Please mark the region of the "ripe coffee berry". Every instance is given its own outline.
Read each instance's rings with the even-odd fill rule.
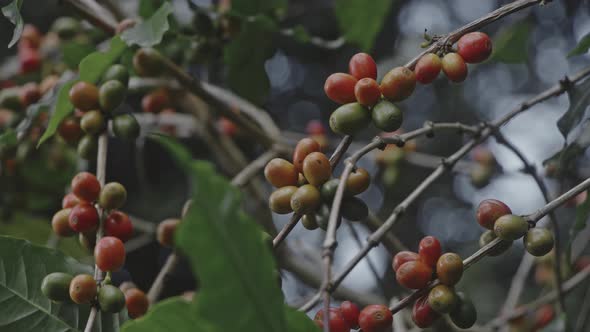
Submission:
[[[494,228],[494,224],[497,219],[504,215],[511,214],[512,212],[508,206],[502,202],[498,200],[492,199],[487,199],[482,201],[481,201],[477,209],[476,218],[479,224],[483,227],[491,230]]]
[[[51,222],[54,233],[61,237],[67,237],[72,236],[75,234],[74,230],[70,228],[69,221],[69,216],[71,211],[70,207],[59,211],[54,215]]]
[[[115,237],[107,236],[102,238],[96,243],[94,251],[95,261],[98,268],[103,271],[116,271],[120,269],[123,265],[125,261],[125,249],[122,241]]]
[[[358,322],[360,327],[363,331],[370,332],[383,332],[388,331],[391,327],[393,321],[393,317],[391,312],[387,306],[383,305],[369,305],[362,310],[359,315]]]
[[[120,312],[125,306],[125,297],[122,291],[118,288],[114,286],[110,285],[105,285],[100,288],[98,295],[98,300],[101,310],[105,312],[114,313]]]
[[[357,101],[362,105],[367,107],[371,107],[377,103],[381,97],[381,93],[379,85],[374,79],[370,78],[363,78],[356,83],[354,92]]]
[[[337,308],[329,308],[329,325],[330,331],[335,332],[350,332],[350,327],[347,322],[344,318],[341,311]],[[314,322],[323,329],[324,313],[322,308],[316,314],[314,318]]]
[[[351,172],[347,180],[346,185],[346,192],[351,195],[357,195],[365,191],[369,187],[371,179],[369,174],[366,169],[362,168],[357,168],[355,171]]]
[[[443,57],[442,62],[442,69],[444,73],[451,81],[456,82],[460,82],[464,81],[467,76],[468,70],[466,63],[460,55],[456,53],[448,53]]]
[[[104,230],[106,235],[115,237],[125,242],[131,238],[133,234],[133,225],[129,217],[126,213],[119,211],[114,210],[107,217],[104,222]]]
[[[351,329],[356,329],[359,327],[358,322],[360,311],[357,305],[349,301],[343,301],[340,306],[340,310],[344,319],[345,319]]]
[[[316,186],[321,185],[330,179],[332,172],[330,163],[326,155],[320,152],[313,152],[305,157],[303,164],[303,173],[306,179],[311,185]]]
[[[141,102],[143,111],[149,113],[158,113],[164,109],[170,106],[170,100],[169,93],[163,89],[159,89],[147,94],[143,97]]]
[[[293,194],[290,201],[291,207],[294,212],[298,214],[304,214],[311,213],[317,210],[321,203],[321,198],[319,190],[314,186],[310,184],[306,184],[298,188]]]
[[[523,217],[510,214],[509,215],[505,215],[497,219],[494,225],[494,232],[497,236],[503,240],[512,241],[524,236],[527,232],[528,228],[528,224]]]
[[[391,102],[384,100],[382,100],[373,108],[372,112],[372,116],[373,124],[378,128],[386,132],[392,132],[399,129],[401,127],[403,120],[403,114],[401,110]]]
[[[21,90],[20,90],[19,94],[21,101],[21,102],[25,107],[32,104],[36,102],[41,98],[41,94],[40,89],[38,84],[33,82],[29,82],[22,86]]]
[[[440,242],[435,237],[431,236],[426,236],[420,241],[419,246],[419,255],[421,260],[425,263],[432,267],[435,267],[440,256],[441,256],[442,250]]]
[[[97,178],[93,174],[86,172],[79,173],[72,179],[71,184],[72,193],[76,195],[79,199],[88,202],[92,202],[98,199],[101,189],[100,183]]]
[[[270,195],[269,200],[269,206],[272,211],[278,214],[287,214],[292,212],[291,203],[291,196],[299,189],[295,186],[286,186],[276,190]]]
[[[71,211],[68,219],[70,228],[76,232],[88,232],[93,230],[97,227],[99,219],[98,213],[96,209],[92,204],[85,202],[81,202],[74,207]]]
[[[534,316],[534,330],[538,330],[542,329],[551,323],[555,317],[555,311],[551,304],[545,304],[537,309]]]
[[[71,102],[74,106],[82,111],[87,111],[99,108],[99,92],[98,88],[94,85],[86,82],[80,81],[72,86],[69,92],[69,98]]]
[[[127,311],[130,318],[134,319],[143,316],[147,311],[149,307],[149,301],[147,297],[144,292],[136,288],[131,288],[124,292]]]
[[[308,155],[313,152],[320,152],[320,146],[318,142],[311,138],[302,138],[297,144],[294,151],[293,158],[293,163],[298,173],[299,172],[303,172],[303,162]]]
[[[326,134],[326,130],[324,126],[321,121],[317,120],[312,120],[307,123],[305,131],[308,135],[321,135]]]
[[[59,272],[55,272],[47,275],[43,280],[41,286],[41,290],[44,295],[49,299],[55,302],[62,302],[70,300],[69,290],[70,284],[73,278],[70,274]]]
[[[356,78],[360,80],[364,78],[370,78],[374,80],[377,78],[377,67],[375,62],[373,58],[369,54],[363,53],[357,53],[350,59],[349,64],[349,73]]]
[[[455,285],[461,278],[463,273],[463,262],[459,255],[452,253],[444,253],[438,260],[436,264],[436,272],[440,282],[445,285],[451,286]]]
[[[340,104],[344,104],[351,103],[356,101],[355,92],[355,86],[358,80],[358,79],[349,74],[341,73],[334,73],[327,78],[324,86],[324,90],[327,96],[333,101]]]
[[[177,228],[181,221],[180,219],[171,218],[163,221],[158,225],[157,230],[157,239],[160,244],[165,247],[174,247],[174,236]]]
[[[457,302],[457,296],[452,288],[445,285],[436,285],[430,292],[428,296],[428,302],[430,306],[434,310],[442,314],[450,312],[453,308]]]
[[[105,209],[110,210],[119,208],[124,205],[127,197],[127,193],[124,186],[117,182],[112,182],[106,184],[102,189],[99,196],[99,205]]]
[[[526,249],[531,255],[536,256],[543,256],[549,253],[553,249],[554,245],[554,238],[552,232],[545,228],[531,228],[526,234],[523,239],[524,244]]]
[[[449,316],[454,324],[458,327],[463,329],[467,329],[472,327],[475,323],[477,319],[477,313],[473,302],[462,293],[458,291],[457,296],[457,302],[452,310],[450,311]]]
[[[435,80],[441,71],[442,65],[441,59],[436,54],[430,53],[421,57],[416,64],[415,69],[416,80],[423,84],[428,84]]]
[[[392,102],[401,101],[409,97],[414,91],[416,84],[416,76],[413,71],[405,67],[396,67],[387,73],[383,78],[380,84],[381,92],[385,98]]]
[[[501,254],[508,250],[511,246],[512,245],[512,241],[508,241],[502,240],[496,247],[489,252],[488,251],[488,255],[493,257]],[[480,247],[484,247],[495,239],[496,239],[496,236],[494,232],[490,230],[486,230],[480,237],[480,242],[479,240]]]
[[[61,122],[57,130],[60,137],[66,142],[72,144],[77,143],[80,138],[83,134],[80,124],[79,120],[73,117],[68,117]]]
[[[71,281],[69,288],[69,294],[72,301],[78,304],[85,304],[90,302],[96,297],[97,293],[97,286],[96,282],[92,276],[88,274],[81,274],[74,277]]]
[[[400,266],[407,262],[420,260],[419,259],[420,257],[417,253],[409,251],[400,251],[394,256],[393,260],[392,265],[394,272],[397,272]]]
[[[480,32],[472,32],[467,34],[466,34],[459,39],[457,43],[457,51],[460,56],[468,63],[478,63],[483,61],[488,58],[492,51],[492,43],[488,35],[484,33]]]
[[[80,200],[72,193],[67,193],[62,200],[62,208],[64,209],[68,208],[72,208],[80,202]]]
[[[332,113],[329,120],[330,128],[336,133],[343,135],[353,135],[367,127],[371,120],[371,112],[359,103],[350,103],[341,106]]]
[[[268,182],[274,186],[278,188],[286,186],[290,186],[297,185],[298,179],[298,172],[293,164],[281,158],[274,158],[266,165],[264,170],[264,174]]]
[[[428,302],[428,294],[419,298],[414,304],[412,311],[412,320],[418,327],[423,328],[428,328],[440,317],[439,313],[432,309]]]
[[[396,278],[399,284],[407,288],[412,289],[420,289],[425,287],[432,278],[433,269],[429,266],[423,262],[419,261],[409,261],[400,266],[396,272]]]

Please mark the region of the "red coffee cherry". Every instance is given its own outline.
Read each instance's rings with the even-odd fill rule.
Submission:
[[[357,101],[362,105],[368,107],[374,106],[378,102],[381,97],[381,93],[379,85],[374,79],[370,78],[363,78],[356,83],[354,92]]]
[[[421,328],[427,328],[431,326],[441,315],[431,307],[428,302],[428,295],[424,295],[417,300],[414,304],[412,311],[412,319],[417,326]]]
[[[86,82],[80,81],[73,85],[69,92],[69,98],[71,102],[74,106],[82,111],[87,111],[99,108],[99,91],[97,87],[93,84]]]
[[[143,112],[152,113],[158,113],[166,108],[170,106],[171,102],[170,101],[169,93],[164,89],[158,89],[144,96],[141,103]]]
[[[349,301],[345,301],[341,303],[340,308],[343,317],[346,321],[352,330],[353,329],[358,329],[359,325],[358,324],[358,320],[360,312],[360,310],[357,305]]]
[[[407,288],[412,289],[420,289],[425,287],[432,278],[433,270],[432,268],[423,262],[419,261],[410,261],[405,263],[399,267],[396,273],[396,278],[399,284]]]
[[[344,318],[342,313],[340,309],[336,308],[329,308],[329,323],[330,331],[335,332],[350,332],[350,326]],[[314,321],[319,327],[323,329],[323,324],[324,316],[323,309],[321,309],[315,314]]]
[[[468,73],[468,69],[466,63],[460,55],[456,53],[448,53],[443,57],[442,62],[442,69],[444,73],[451,81],[456,82],[461,82],[465,80]]]
[[[180,219],[171,218],[163,221],[158,225],[157,232],[157,239],[160,244],[165,247],[174,247],[174,236],[177,228],[181,221]]]
[[[327,132],[325,128],[321,121],[317,120],[312,120],[307,123],[306,128],[305,130],[308,135],[323,135]]]
[[[100,194],[101,188],[100,184],[97,178],[92,174],[88,172],[81,172],[74,177],[71,182],[71,186],[73,194],[77,196],[81,200],[92,202],[97,200]]]
[[[492,199],[487,199],[482,201],[481,201],[477,209],[476,217],[479,224],[483,227],[488,229],[493,230],[495,221],[499,218],[504,215],[511,214],[512,212],[508,206],[502,202],[498,200]]]
[[[393,320],[392,314],[388,307],[384,305],[369,305],[360,312],[358,321],[361,329],[365,332],[383,332],[387,331],[391,328]]]
[[[334,73],[327,78],[324,86],[324,90],[327,96],[333,101],[340,104],[345,104],[357,101],[354,92],[356,83],[359,80],[351,75],[343,73]]]
[[[117,271],[122,267],[125,261],[125,248],[123,242],[115,237],[107,236],[102,238],[96,243],[94,251],[95,261],[98,268],[103,271]]]
[[[38,84],[34,82],[29,82],[22,86],[20,90],[19,95],[21,102],[25,107],[30,105],[36,102],[41,98],[41,94],[40,89]]]
[[[74,230],[70,228],[69,221],[69,216],[71,211],[70,207],[59,211],[53,216],[51,224],[52,224],[52,228],[55,233],[56,234],[61,237],[67,237],[72,236],[75,234]]]
[[[232,121],[225,117],[220,117],[217,122],[217,128],[219,132],[229,137],[233,137],[237,134],[238,130],[238,128],[236,124]]]
[[[308,155],[313,152],[320,152],[320,146],[318,142],[311,138],[302,138],[297,144],[294,151],[293,158],[293,163],[298,173],[299,172],[303,172],[303,162]]]
[[[72,144],[77,143],[80,138],[83,134],[80,124],[80,120],[73,117],[68,117],[62,121],[59,126],[57,130],[60,137],[66,142]]]
[[[320,152],[313,152],[305,157],[303,164],[303,173],[308,182],[312,185],[317,186],[321,185],[330,179],[332,174],[331,167],[330,163],[326,155]]]
[[[420,257],[417,253],[409,251],[401,251],[396,254],[393,259],[392,266],[394,271],[397,272],[400,266],[402,266],[404,263],[412,261],[416,261],[420,259]]]
[[[128,313],[129,317],[133,319],[143,316],[147,311],[149,307],[149,300],[144,292],[136,288],[132,288],[124,291],[125,297],[126,306]]]
[[[25,24],[22,31],[21,35],[21,39],[20,42],[27,41],[29,46],[33,48],[37,48],[41,45],[42,36],[38,29],[33,25],[31,24]]]
[[[423,84],[428,84],[435,80],[441,71],[442,65],[441,59],[436,54],[430,53],[425,55],[420,58],[415,67],[415,73],[417,81]]]
[[[131,238],[133,234],[133,225],[129,217],[126,213],[120,211],[114,210],[107,217],[104,222],[104,228],[106,236],[112,236],[117,238],[124,242],[125,242]]]
[[[77,205],[80,201],[73,193],[67,193],[62,200],[62,208],[64,209],[68,208],[72,208]]]
[[[488,58],[492,51],[492,43],[488,35],[482,32],[473,32],[466,34],[459,39],[457,43],[457,51],[459,55],[463,58],[465,62],[470,63],[478,63],[483,61]]]
[[[97,293],[97,285],[95,280],[93,276],[86,274],[82,274],[74,277],[71,281],[69,289],[70,299],[71,297],[72,301],[78,304],[85,304],[91,302],[96,297]]]
[[[270,183],[275,187],[279,188],[292,185],[297,185],[299,172],[298,172],[293,164],[284,159],[280,158],[274,158],[265,166],[264,173],[266,179]]]
[[[350,59],[349,64],[349,73],[353,76],[359,80],[366,78],[370,78],[376,81],[377,75],[377,66],[373,58],[369,54],[363,53],[357,53]]]
[[[31,73],[39,70],[41,66],[41,57],[39,51],[35,49],[29,48],[25,48],[27,49],[19,50],[20,70],[21,74]]]
[[[431,236],[426,236],[420,241],[419,246],[419,253],[420,259],[431,267],[435,267],[438,260],[442,252],[441,245],[439,241],[435,237]]]
[[[463,262],[460,256],[454,253],[444,253],[438,260],[436,264],[436,270],[437,276],[440,282],[445,285],[450,286],[454,285],[461,279],[463,272]]]
[[[98,224],[99,218],[98,213],[96,209],[92,204],[85,202],[81,202],[74,207],[70,213],[69,218],[69,224],[71,229],[77,232],[89,232],[94,230]]]
[[[387,73],[383,78],[380,84],[381,91],[384,97],[390,101],[395,102],[404,100],[412,94],[416,85],[416,76],[413,71],[405,67],[396,67]]]
[[[545,327],[551,323],[555,317],[555,310],[551,304],[545,304],[537,309],[535,313],[534,322],[534,331],[539,330]]]

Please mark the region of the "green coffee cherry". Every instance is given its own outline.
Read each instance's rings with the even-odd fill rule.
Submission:
[[[401,110],[396,106],[392,103],[386,100],[383,100],[374,106],[372,113],[372,119],[375,126],[380,129],[386,132],[392,132],[400,128],[402,124],[403,120],[403,114]]]
[[[397,166],[391,165],[385,169],[385,170],[383,174],[383,181],[386,186],[391,188],[392,187],[396,184],[399,178],[399,170]]]
[[[152,48],[140,48],[135,54],[133,58],[133,63],[135,71],[141,76],[150,76],[152,77],[160,75],[164,69],[162,62],[162,57],[160,53],[156,50]]]
[[[136,119],[133,115],[129,114],[118,115],[114,118],[112,123],[114,135],[122,139],[129,140],[135,140],[139,136],[140,132],[140,126]]]
[[[122,104],[125,99],[126,95],[126,88],[120,81],[116,80],[110,80],[101,85],[99,92],[99,103],[102,110],[106,112],[112,112],[116,108]]]
[[[333,200],[337,190],[340,180],[338,179],[331,179],[323,184],[321,187],[321,196],[324,202],[328,204],[331,204]]]
[[[493,168],[489,166],[476,164],[471,170],[470,173],[470,179],[473,186],[477,188],[482,188],[489,184],[493,174]]]
[[[80,121],[80,126],[85,133],[89,134],[96,135],[100,133],[105,129],[106,125],[105,119],[103,115],[100,111],[95,110],[91,111],[85,113],[82,117]]]
[[[97,157],[98,147],[98,141],[96,137],[92,135],[87,134],[82,137],[79,142],[77,149],[78,155],[84,159],[89,160],[93,160]]]
[[[527,233],[528,228],[528,224],[523,217],[518,216],[514,215],[504,215],[496,220],[494,226],[494,232],[496,236],[503,240],[512,241],[517,239],[523,236]]]
[[[475,323],[477,319],[477,312],[474,305],[472,301],[461,292],[457,292],[457,303],[454,307],[449,314],[449,316],[454,324],[458,327],[463,329],[467,329],[472,327]]]
[[[312,213],[320,206],[321,200],[319,189],[311,184],[307,184],[300,187],[295,191],[291,197],[290,202],[292,210],[296,213],[303,214]]]
[[[112,285],[105,285],[100,288],[98,295],[98,300],[101,310],[105,312],[114,313],[120,312],[125,306],[125,297],[123,293],[119,288]]]
[[[70,297],[69,292],[70,283],[73,278],[73,276],[69,274],[60,272],[55,272],[50,274],[49,274],[44,278],[42,282],[41,289],[42,293],[49,299],[56,302],[60,302],[69,301]]]
[[[99,200],[99,205],[107,210],[117,209],[121,207],[125,203],[127,196],[126,190],[124,186],[117,182],[112,182],[106,184],[102,189],[100,193]]]
[[[346,135],[352,135],[367,127],[371,119],[370,111],[358,103],[350,103],[341,106],[334,111],[330,117],[330,126],[333,131],[339,134]]]
[[[342,202],[341,209],[341,213],[342,217],[351,221],[360,221],[364,219],[368,216],[368,207],[362,199],[355,197],[345,197]]]
[[[302,217],[301,222],[304,228],[308,229],[309,230],[314,230],[318,228],[319,227],[315,214],[307,214]]]
[[[269,206],[272,211],[279,214],[287,214],[292,212],[291,203],[291,198],[298,188],[294,186],[286,186],[280,188],[276,190],[270,195],[269,200]]]
[[[531,255],[536,256],[543,256],[549,253],[553,249],[554,245],[554,238],[552,232],[545,228],[531,228],[526,234],[523,239],[524,245],[526,249]]]
[[[488,255],[493,257],[495,256],[499,256],[510,248],[512,244],[512,241],[510,241],[502,240],[498,246],[488,253]],[[479,243],[480,247],[483,247],[494,240],[496,237],[495,233],[491,230],[486,230],[480,237]]]
[[[129,72],[126,67],[120,64],[114,64],[107,70],[103,76],[103,82],[106,82],[112,80],[116,80],[120,82],[123,86],[127,86],[128,85],[129,77]]]
[[[443,285],[436,285],[430,292],[428,298],[428,302],[432,309],[442,314],[450,312],[454,307],[457,302],[458,298],[453,289],[447,286]]]

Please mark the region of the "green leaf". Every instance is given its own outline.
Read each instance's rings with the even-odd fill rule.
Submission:
[[[17,136],[15,131],[13,129],[9,129],[0,135],[0,144],[3,145],[13,146],[17,144],[18,144]]]
[[[284,305],[285,313],[287,324],[288,329],[286,330],[289,332],[308,332],[319,331],[317,325],[304,313]]]
[[[234,13],[245,16],[255,16],[255,15],[272,13],[274,11],[280,12],[286,8],[287,4],[287,0],[233,0],[231,4],[232,5],[231,9]]]
[[[137,24],[133,27],[125,31],[121,34],[121,38],[130,46],[134,45],[138,45],[142,47],[150,47],[160,43],[165,33],[169,28],[168,16],[173,12],[173,7],[169,2],[164,2],[160,8],[148,19]]]
[[[23,20],[20,11],[22,4],[23,0],[14,0],[11,4],[6,6],[2,8],[2,12],[5,17],[15,26],[13,33],[12,39],[9,43],[8,48],[14,46],[18,40],[19,40],[23,30]]]
[[[87,43],[82,43],[74,41],[64,43],[61,47],[62,57],[63,62],[70,68],[76,70],[81,60],[91,53],[95,51],[95,47]]]
[[[139,16],[143,18],[143,19],[147,19],[153,15],[157,10],[165,1],[166,0],[140,0],[138,10]]]
[[[276,24],[265,16],[258,16],[243,23],[241,31],[224,49],[224,60],[228,67],[227,72],[227,78],[229,82],[229,86],[238,94],[256,104],[262,104],[268,96],[270,86],[270,82],[266,73],[264,66],[265,61],[272,56],[275,50],[273,39],[273,35],[277,28]]]
[[[528,19],[524,19],[502,29],[498,32],[494,39],[494,46],[493,53],[491,58],[495,61],[513,64],[526,62],[528,58],[528,42],[530,34],[532,30],[532,26]]]
[[[60,89],[58,93],[57,99],[53,113],[49,121],[46,129],[39,141],[37,147],[38,147],[48,139],[54,135],[58,128],[60,123],[71,113],[73,112],[74,108],[73,104],[69,101],[69,89],[79,80],[75,80],[64,84]]]
[[[569,52],[567,56],[568,58],[574,56],[581,55],[587,53],[590,47],[590,33],[589,33],[584,36],[576,46],[576,47]]]
[[[175,332],[189,331],[194,332],[214,332],[219,331],[208,325],[192,312],[191,303],[181,298],[175,297],[163,301],[153,306],[147,314],[141,318],[128,321],[123,327],[122,332],[160,332],[172,329]]]
[[[384,22],[395,0],[372,0],[369,6],[366,0],[335,0],[335,13],[337,17],[341,31],[346,40],[358,45],[363,51],[368,52],[373,48],[373,45],[378,34],[381,30]]]
[[[575,128],[582,120],[587,108],[590,103],[590,79],[580,84],[571,86],[567,91],[570,103],[568,110],[564,114],[558,121],[557,125],[560,132],[566,139],[571,130]]]
[[[308,43],[311,39],[311,37],[305,28],[301,25],[298,25],[291,29],[291,33],[290,34],[297,42],[304,43]]]

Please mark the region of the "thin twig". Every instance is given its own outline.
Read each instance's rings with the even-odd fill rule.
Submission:
[[[170,273],[175,269],[178,264],[180,260],[178,255],[173,251],[168,257],[164,265],[158,274],[149,290],[147,295],[150,303],[156,303],[160,296],[160,295],[164,288],[166,280]]]
[[[392,256],[401,251],[405,251],[409,250],[401,241],[400,239],[395,236],[392,232],[388,232],[381,241],[381,242],[389,252]],[[383,221],[378,217],[370,210],[368,216],[363,222],[371,232],[373,232],[383,225]]]

